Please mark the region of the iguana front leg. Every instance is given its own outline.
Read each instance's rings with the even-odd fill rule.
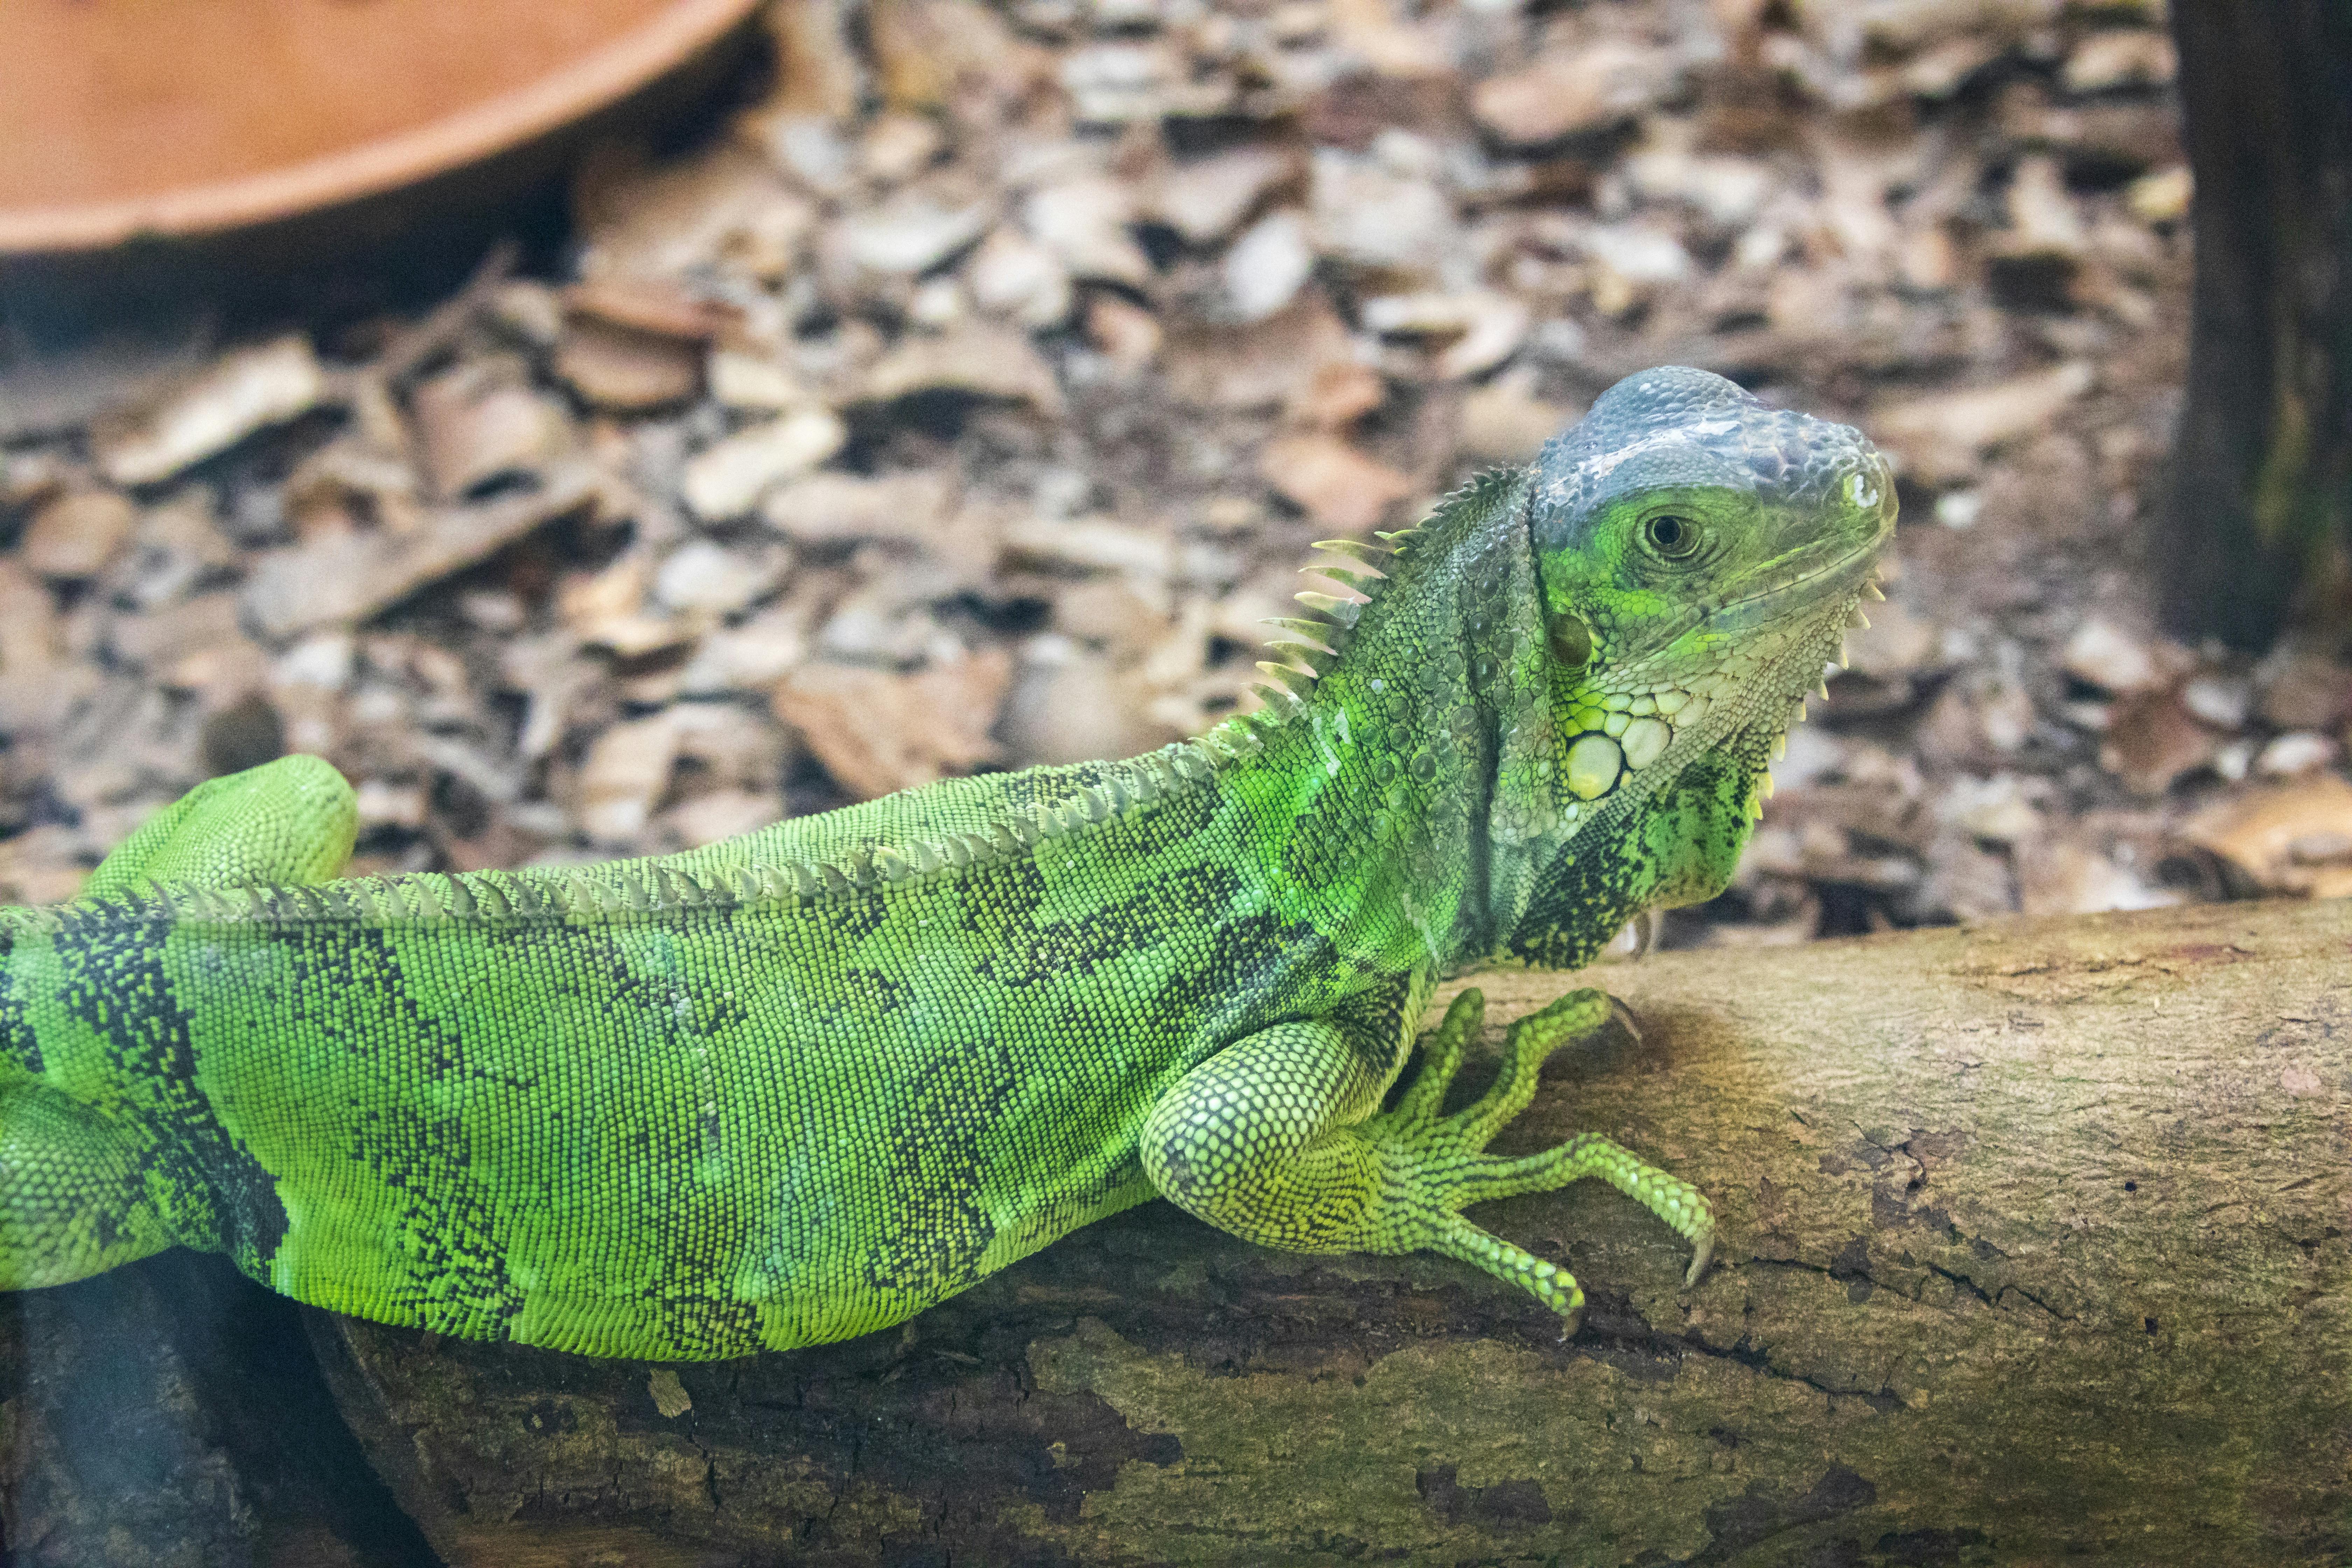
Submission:
[[[37,1062],[38,1040],[0,1041],[0,1290],[69,1282],[156,1253],[182,1240],[155,1203],[142,1137],[124,1119],[63,1091],[7,1059],[9,1044],[28,1045]],[[81,899],[134,895],[153,880],[209,887],[311,884],[334,877],[350,855],[356,826],[355,801],[349,785],[331,766],[317,757],[297,756],[203,784],[153,816],[92,871]],[[35,998],[19,996],[13,1009],[20,1030]],[[16,978],[0,970],[0,1003]]]
[[[1531,1100],[1543,1060],[1556,1048],[1605,1023],[1611,1004],[1601,991],[1579,990],[1511,1026],[1502,1073],[1478,1101],[1449,1116],[1441,1112],[1445,1092],[1483,1016],[1483,994],[1473,988],[1459,995],[1431,1041],[1421,1073],[1391,1111],[1365,1115],[1380,1087],[1369,1064],[1376,1059],[1330,1023],[1286,1023],[1248,1037],[1193,1069],[1156,1105],[1141,1133],[1142,1165],[1159,1192],[1192,1213],[1247,1239],[1282,1249],[1318,1253],[1442,1251],[1526,1289],[1576,1328],[1585,1298],[1571,1274],[1467,1222],[1458,1211],[1475,1202],[1561,1187],[1585,1175],[1599,1175],[1664,1219],[1696,1247],[1686,1282],[1695,1282],[1712,1252],[1712,1205],[1696,1188],[1643,1163],[1617,1144],[1588,1133],[1539,1154],[1509,1158],[1485,1153],[1486,1143]]]

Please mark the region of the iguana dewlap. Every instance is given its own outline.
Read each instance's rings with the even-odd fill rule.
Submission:
[[[352,792],[325,762],[299,756],[199,786],[113,853],[75,904],[0,913],[0,1289],[67,1282],[177,1244],[227,1251],[248,1275],[303,1301],[384,1321],[604,1355],[705,1360],[838,1339],[898,1321],[1087,1222],[1159,1194],[1244,1237],[1298,1251],[1445,1252],[1517,1283],[1572,1321],[1583,1298],[1571,1276],[1462,1218],[1465,1205],[1601,1175],[1707,1252],[1714,1220],[1702,1194],[1594,1135],[1519,1158],[1483,1151],[1532,1095],[1544,1054],[1605,1017],[1606,997],[1583,990],[1514,1026],[1496,1085],[1452,1115],[1441,1104],[1480,1004],[1466,993],[1437,1029],[1412,1085],[1383,1111],[1437,978],[1492,960],[1580,966],[1641,910],[1708,898],[1733,872],[1774,747],[1833,657],[1895,512],[1887,467],[1855,430],[1766,406],[1716,375],[1669,367],[1622,381],[1528,466],[1477,479],[1386,548],[1332,543],[1353,597],[1303,594],[1317,617],[1286,623],[1265,709],[1138,759],[949,781],[672,857],[586,868],[333,880],[354,837]]]

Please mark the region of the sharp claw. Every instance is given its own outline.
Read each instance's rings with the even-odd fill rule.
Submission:
[[[1712,1255],[1714,1237],[1710,1235],[1700,1239],[1696,1246],[1693,1258],[1685,1279],[1685,1288],[1688,1289],[1696,1285],[1706,1270]]]
[[[1609,998],[1612,1014],[1624,1027],[1637,1047],[1643,1043],[1643,1032],[1638,1015],[1623,1001],[1612,995]]]

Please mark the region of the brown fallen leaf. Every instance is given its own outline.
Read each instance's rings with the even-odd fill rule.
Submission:
[[[2079,914],[2164,907],[2183,902],[2184,895],[2176,889],[2150,885],[2130,868],[2120,864],[2092,844],[2071,838],[2034,843],[2031,852],[2016,857],[2021,911],[2029,915]]]
[[[2252,887],[2265,892],[2330,898],[2352,894],[2352,784],[2331,773],[2307,776],[2290,784],[2255,790],[2223,802],[2193,817],[2180,831],[2187,842],[2213,853]]]
[[[452,500],[493,479],[538,470],[573,445],[570,416],[559,403],[505,374],[495,363],[476,362],[442,373],[417,385],[412,398],[425,477],[437,497]]]
[[[1259,474],[1278,493],[1305,510],[1318,524],[1340,533],[1360,534],[1370,531],[1393,506],[1412,495],[1417,488],[1410,477],[1354,448],[1332,434],[1316,432],[1281,437],[1268,444],[1259,458]]]
[[[1053,368],[1024,332],[975,321],[938,337],[910,335],[871,367],[862,392],[866,400],[887,403],[917,392],[945,389],[1026,403],[1048,417],[1059,418],[1064,410],[1063,397]]]
[[[101,489],[68,490],[47,500],[36,512],[18,546],[18,560],[41,577],[69,582],[93,577],[104,569],[131,536],[138,516],[131,501],[115,491]]]
[[[584,157],[574,181],[575,220],[584,241],[578,268],[583,279],[635,280],[706,276],[715,264],[772,280],[789,273],[818,220],[819,209],[806,195],[792,189],[780,170],[754,146],[722,140],[698,154],[675,160],[655,160],[609,142]]]
[[[700,387],[703,358],[697,343],[589,319],[574,321],[556,355],[555,373],[591,405],[621,412],[638,412],[674,405],[693,396]]]
[[[2258,710],[2266,722],[2284,730],[2326,730],[2352,713],[2352,669],[2320,648],[2292,647],[2264,661]]]
[[[847,437],[846,426],[831,409],[821,406],[803,407],[726,437],[697,455],[686,464],[680,480],[680,496],[697,516],[709,521],[725,521],[749,513],[769,489],[803,475],[834,457]]]
[[[1089,301],[1085,321],[1087,338],[1123,374],[1133,374],[1147,367],[1157,355],[1163,341],[1162,330],[1151,312],[1116,295],[1101,294]]]
[[[326,374],[304,337],[290,335],[267,344],[229,353],[128,428],[100,437],[99,464],[110,482],[127,487],[156,483],[233,446],[257,430],[299,417],[327,399],[330,390]]]
[[[1318,291],[1275,314],[1244,327],[1217,326],[1179,332],[1171,338],[1166,355],[1169,389],[1178,403],[1195,408],[1239,410],[1289,403],[1324,365],[1352,363],[1352,345],[1348,328]]]
[[[2225,737],[2198,721],[2182,702],[2177,687],[2133,693],[2116,703],[2100,750],[2099,763],[2139,795],[2161,795],[2176,779],[2212,760]]]
[[[2060,655],[2061,668],[2077,679],[2104,691],[2118,694],[2137,692],[2158,685],[2185,668],[2177,658],[2166,659],[2167,649],[2137,637],[2104,618],[2095,616],[2084,621],[2070,636]]]
[[[1896,453],[1912,475],[1925,482],[1937,483],[1969,477],[1983,453],[2005,442],[2046,429],[2064,408],[2093,387],[2097,375],[2089,363],[2078,361],[1990,386],[1891,404],[1879,409],[1869,421],[1874,437]]]
[[[1350,361],[1334,361],[1318,366],[1301,386],[1295,388],[1285,407],[1285,415],[1294,423],[1324,431],[1342,431],[1381,405],[1388,395],[1385,381],[1371,367]]]
[[[858,799],[873,798],[971,769],[997,756],[996,743],[990,736],[1012,675],[1012,657],[1002,647],[992,647],[908,674],[831,663],[804,665],[774,689],[771,706],[778,717],[796,730],[840,786]]]
[[[1544,400],[1535,395],[1536,376],[1530,368],[1516,367],[1502,374],[1486,385],[1472,389],[1461,403],[1460,441],[1465,454],[1477,458],[1512,462],[1525,461],[1572,421],[1580,410]]]
[[[666,338],[709,343],[740,322],[740,308],[696,293],[667,279],[623,276],[591,277],[564,290],[563,300],[570,311],[614,325]]]
[[[601,843],[629,844],[642,831],[663,794],[667,791],[678,751],[678,725],[667,710],[648,717],[613,725],[599,735],[583,763],[578,783],[578,818],[590,838]]]
[[[1622,40],[1603,39],[1584,47],[1549,51],[1526,68],[1484,80],[1472,91],[1471,109],[1479,124],[1502,141],[1517,146],[1555,142],[1573,132],[1599,129],[1631,117],[1664,97],[1678,75],[1678,62],[1673,50],[1651,47]]]
[[[244,613],[263,635],[276,640],[315,626],[362,622],[425,585],[468,567],[557,518],[583,514],[611,519],[626,513],[627,505],[608,478],[584,467],[558,467],[538,491],[436,512],[416,532],[400,536],[379,531],[326,532],[294,546],[264,552],[254,562],[242,594]]]
[[[988,98],[1010,98],[1045,66],[1041,52],[1014,37],[994,10],[968,0],[884,0],[866,13],[866,31],[877,84],[885,102],[896,110],[922,110],[947,106],[967,94]]]

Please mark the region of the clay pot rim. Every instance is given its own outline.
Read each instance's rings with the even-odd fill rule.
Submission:
[[[0,209],[0,254],[57,254],[106,249],[140,238],[187,238],[256,226],[397,189],[535,140],[622,98],[681,65],[751,16],[761,0],[676,0],[663,11],[533,83],[483,100],[424,125],[274,170],[170,191],[91,203]]]

